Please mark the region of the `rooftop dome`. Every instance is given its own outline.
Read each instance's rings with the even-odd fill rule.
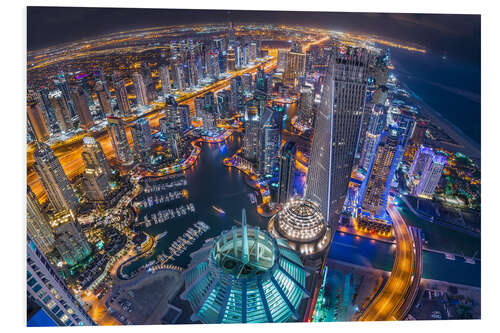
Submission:
[[[330,243],[332,236],[331,229],[325,222],[318,205],[313,201],[300,198],[289,201],[286,203],[281,211],[270,219],[269,230],[273,236],[285,239],[293,249],[297,251],[302,255],[306,255],[315,254],[324,250]]]
[[[243,323],[284,322],[292,319],[299,320],[298,308],[303,298],[308,296],[305,286],[306,278],[306,272],[298,255],[282,240],[277,240],[270,236],[268,232],[255,227],[247,227],[243,211],[243,227],[229,230],[224,232],[214,241],[207,244],[201,249],[192,255],[192,263],[185,273],[185,290],[181,296],[183,300],[188,300],[193,310],[192,320],[199,320],[205,323]]]

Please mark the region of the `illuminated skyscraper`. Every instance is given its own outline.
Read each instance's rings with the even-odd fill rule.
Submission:
[[[301,76],[305,74],[306,54],[289,51],[287,55],[287,60],[283,78],[284,78],[284,85],[293,85],[300,75]]]
[[[133,72],[133,78],[134,86],[136,94],[136,102],[138,106],[142,106],[147,105],[149,101],[147,96],[146,87],[143,78],[141,74],[137,72]]]
[[[244,132],[242,154],[245,159],[252,162],[256,162],[258,154],[259,130],[259,126],[260,122],[257,107],[253,106],[245,113]]]
[[[277,68],[276,70],[283,73],[285,71],[287,62],[288,50],[284,49],[278,49],[277,64]]]
[[[386,125],[386,115],[384,107],[381,105],[374,105],[371,110],[366,110],[365,116],[369,117],[367,128],[360,156],[359,167],[367,171],[368,171],[371,161],[376,151],[376,146],[381,134],[384,129]]]
[[[130,114],[130,106],[127,92],[124,80],[121,75],[120,71],[114,71],[113,76],[112,74],[113,86],[114,86],[116,99],[120,114],[123,116],[126,116]]]
[[[361,208],[369,213],[373,216],[379,218],[384,218],[386,215],[387,199],[396,166],[396,158],[398,151],[402,149],[402,144],[401,139],[398,135],[397,129],[391,128],[388,132],[384,132],[381,137],[380,142],[377,147],[375,156],[363,183],[360,190]]]
[[[58,78],[53,80],[56,89],[60,90],[62,94],[68,109],[72,118],[76,116],[75,106],[74,108],[74,103],[71,98],[70,89],[65,77],[64,73],[62,72],[61,74],[56,77]]]
[[[155,85],[153,79],[151,70],[146,62],[142,62],[144,63],[141,63],[141,73],[143,80],[145,86],[146,96],[147,97],[145,101],[148,101],[144,104],[148,104],[151,100],[152,101],[156,99],[156,92]]]
[[[434,156],[434,152],[431,147],[426,147],[421,145],[418,150],[416,154],[410,169],[410,177],[416,178],[420,178],[425,171],[429,168],[429,166],[432,162]]]
[[[261,175],[272,175],[277,168],[278,164],[278,159],[281,147],[281,132],[279,112],[269,108],[264,108],[264,113],[263,111],[260,118],[259,139],[259,146],[258,150],[259,156],[258,165],[259,171]]]
[[[47,253],[53,250],[55,242],[47,214],[43,210],[37,198],[28,185],[27,188],[27,230],[39,248],[43,253]]]
[[[191,114],[189,105],[177,105],[177,110],[179,114],[180,122],[180,131],[181,133],[189,129],[192,125],[191,118]]]
[[[229,22],[228,31],[228,42],[229,46],[233,46],[235,42],[235,34],[233,25],[232,21]],[[217,41],[223,42],[220,40],[216,40],[216,47],[217,45]],[[218,49],[222,51],[222,46],[218,46],[221,47]]]
[[[55,246],[58,251],[65,262],[70,267],[76,265],[91,254],[91,249],[84,234],[80,231],[78,223],[75,219],[75,216],[69,211],[65,210],[59,212],[54,215],[50,222],[55,234]]]
[[[152,148],[153,142],[150,125],[146,118],[138,118],[130,128],[133,140],[135,154],[142,163],[148,164]]]
[[[50,134],[47,120],[45,115],[41,109],[39,104],[34,97],[30,94],[28,94],[27,109],[27,118],[36,137],[37,141],[43,142],[49,138]]]
[[[443,173],[443,170],[446,164],[446,157],[443,155],[437,153],[433,156],[432,161],[428,167],[423,173],[414,192],[415,195],[430,198],[434,195],[435,190],[440,180]]]
[[[52,105],[52,107],[58,123],[58,125],[62,132],[66,132],[73,129],[73,125],[70,112],[65,102],[61,90],[55,90],[49,93],[49,99]]]
[[[345,198],[353,164],[361,121],[364,109],[368,69],[372,56],[365,49],[353,48],[346,49],[334,49],[330,57],[328,72],[322,90],[322,95],[314,130],[314,135],[309,164],[305,197],[319,204],[322,213],[328,224],[335,226],[338,222]]]
[[[160,78],[162,85],[162,94],[165,96],[169,94],[170,94],[171,90],[170,75],[168,64],[164,64],[159,67],[160,77]]]
[[[109,116],[108,119],[108,132],[112,140],[113,149],[115,154],[116,159],[121,163],[127,165],[133,163],[133,158],[131,150],[127,139],[124,124],[124,122],[118,117]]]
[[[100,145],[94,138],[89,136],[83,138],[83,148],[82,157],[85,166],[83,184],[88,197],[92,201],[103,201],[109,189],[109,178],[111,175],[111,170]]]
[[[184,75],[183,74],[182,64],[178,63],[174,63],[176,64],[173,64],[173,76],[174,84],[176,88],[179,92],[185,91]]]
[[[297,147],[295,142],[287,141],[283,147],[281,152],[279,164],[279,181],[278,202],[283,205],[286,202],[292,197],[294,184],[295,167]]]
[[[107,93],[103,83],[101,81],[97,81],[95,87],[95,89],[99,105],[101,112],[101,117],[104,119],[113,113],[112,110],[111,103],[109,99],[109,93]]]
[[[90,111],[86,93],[80,86],[72,91],[73,100],[75,104],[75,108],[79,118],[80,122],[80,128],[87,130],[94,126],[94,121]]]
[[[235,53],[234,49],[230,48],[227,52],[227,69],[229,72],[234,71],[235,71]]]
[[[311,129],[313,125],[314,119],[314,91],[313,87],[309,86],[302,86],[300,90],[300,96],[298,105],[299,109],[297,122],[302,126]]]
[[[56,317],[60,324],[67,326],[73,326],[96,325],[90,317],[66,285],[65,281],[61,278],[59,274],[52,266],[35,242],[28,231],[27,242],[27,294],[28,298],[35,301],[46,310],[47,313],[51,313]]]
[[[242,89],[244,93],[248,95],[249,94],[252,92],[252,76],[250,73],[246,73],[242,75]]]
[[[257,44],[255,42],[251,42],[249,46],[249,60],[250,62],[254,62],[256,60],[257,56]]]
[[[66,209],[76,212],[78,205],[78,200],[64,171],[59,161],[49,146],[46,143],[36,142],[33,155],[35,162],[33,166],[41,181],[44,189],[50,202],[57,212]]]
[[[271,237],[268,232],[247,226],[245,212],[243,209],[242,228],[236,228],[223,232],[218,238],[191,255],[193,259],[189,267],[185,272],[185,290],[181,295],[181,299],[189,301],[193,312],[190,320],[205,323],[242,323],[285,322],[293,319],[300,320],[299,308],[304,298],[310,296],[305,286],[307,274],[299,257],[284,240]]]

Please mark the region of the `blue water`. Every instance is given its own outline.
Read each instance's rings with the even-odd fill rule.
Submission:
[[[392,270],[395,257],[395,246],[389,243],[381,242],[345,233],[337,232],[334,237],[333,243],[328,256],[329,259],[337,260],[361,266],[388,271]],[[466,264],[463,258],[457,256],[455,261],[446,259],[445,254],[429,251],[423,251],[423,278],[443,281],[480,287],[481,283],[481,262],[476,260],[476,264]]]
[[[466,135],[478,143],[481,144],[481,106],[480,102],[481,88],[481,78],[480,65],[457,60],[451,57],[444,59],[437,55],[433,54],[411,53],[407,51],[398,49],[391,49],[391,58],[394,65],[396,76],[429,105],[440,113],[444,117],[460,129]]]

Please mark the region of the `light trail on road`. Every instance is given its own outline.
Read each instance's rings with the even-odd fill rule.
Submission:
[[[406,298],[413,281],[413,274],[415,267],[414,240],[410,230],[392,202],[389,199],[388,211],[392,219],[396,241],[396,255],[394,265],[390,276],[382,290],[364,312],[359,319],[361,321],[379,321],[400,320],[405,319],[399,317],[398,313]]]

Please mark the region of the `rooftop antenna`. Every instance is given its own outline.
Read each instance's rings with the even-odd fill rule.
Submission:
[[[246,220],[246,211],[244,207],[242,210],[242,217],[243,237],[242,256],[242,260],[243,264],[247,264],[249,260],[248,238],[248,234]]]

